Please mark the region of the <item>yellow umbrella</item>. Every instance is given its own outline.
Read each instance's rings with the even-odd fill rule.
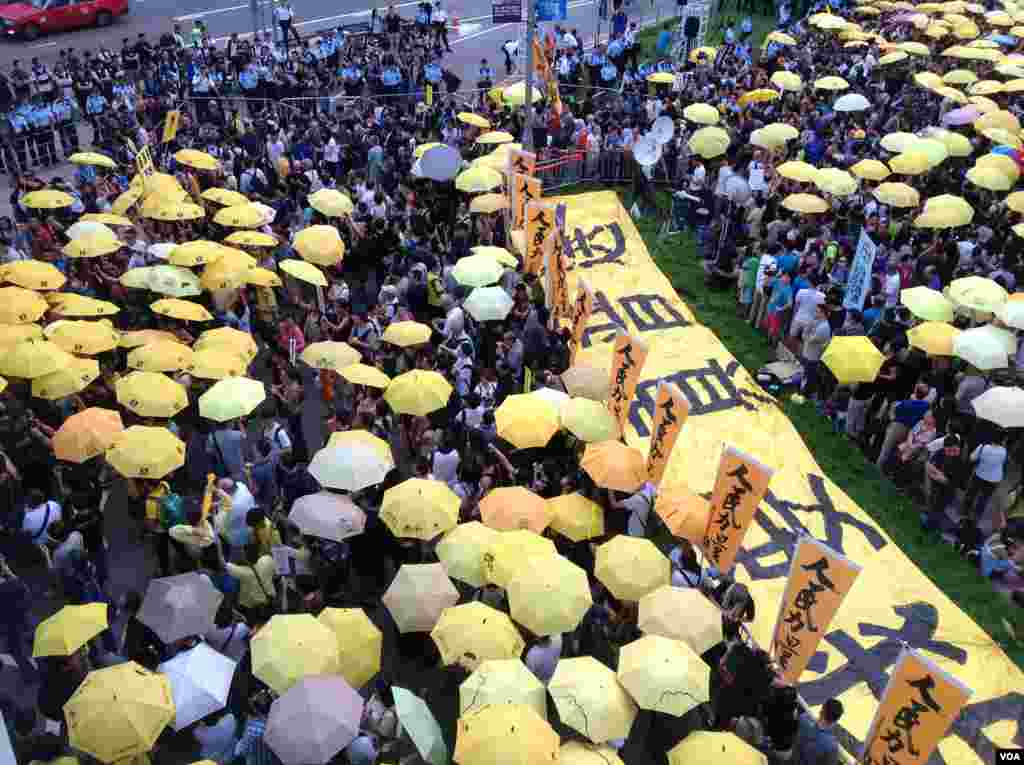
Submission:
[[[124,216],[110,213],[86,213],[80,217],[79,221],[102,223],[109,226],[128,226],[132,225],[132,221],[128,218]]]
[[[118,403],[142,417],[170,418],[189,405],[186,388],[162,373],[134,371],[118,379],[116,385],[116,394]]]
[[[691,50],[688,58],[691,63],[699,63],[702,58],[704,59],[705,63],[709,64],[714,61],[717,55],[717,48],[708,46],[703,46]]]
[[[890,182],[881,184],[871,192],[878,201],[891,207],[906,208],[917,208],[920,204],[920,194],[916,189],[904,183]]]
[[[1004,92],[1009,93],[1017,93],[1024,92],[1024,70],[1020,70],[1017,78],[1006,82],[1004,85]]]
[[[577,542],[601,536],[605,533],[604,511],[601,506],[578,493],[565,494],[546,500],[552,517],[549,527],[572,541]]]
[[[905,60],[908,58],[908,54],[904,51],[900,50],[901,51],[895,51],[882,56],[878,60],[878,65],[884,66],[900,62]]]
[[[478,503],[482,521],[488,526],[499,531],[507,531],[526,528],[540,535],[553,519],[551,509],[541,497],[524,487],[514,486],[493,489]]]
[[[927,154],[913,150],[896,155],[889,160],[889,165],[894,173],[905,175],[918,175],[926,172],[932,167]]]
[[[801,193],[788,195],[783,201],[782,205],[785,209],[806,214],[814,214],[826,212],[829,208],[829,204],[821,198],[811,194]]]
[[[283,694],[303,678],[314,675],[337,674],[340,668],[340,660],[338,638],[330,627],[310,614],[276,614],[251,638],[250,647],[253,675],[267,685],[277,694]]]
[[[935,89],[936,94],[953,101],[958,104],[967,104],[969,99],[957,89],[947,86],[943,86]]]
[[[455,751],[452,759],[460,765],[537,765],[541,763],[558,763],[560,737],[546,721],[532,707],[522,704],[497,703],[479,707],[472,706],[458,718]]]
[[[460,714],[465,714],[493,705],[511,705],[522,704],[532,709],[543,719],[547,719],[547,693],[545,688],[519,658],[484,660],[470,676],[459,686]]]
[[[814,179],[814,183],[819,190],[834,196],[847,196],[856,192],[858,185],[857,180],[847,172],[838,168],[828,167],[818,170]]]
[[[817,168],[805,162],[798,160],[791,160],[781,164],[776,168],[776,172],[781,176],[787,179],[802,182],[813,182],[818,172]]]
[[[417,632],[428,632],[433,629],[445,609],[455,605],[459,599],[459,594],[440,563],[432,564],[403,564],[381,599],[395,623],[400,633]]]
[[[990,153],[979,158],[974,165],[977,167],[994,167],[1002,172],[1015,183],[1016,183],[1020,176],[1020,171],[1019,167],[1013,159],[1003,154]]]
[[[37,290],[56,290],[63,286],[67,279],[56,267],[49,263],[35,260],[22,260],[10,263],[1,269],[2,279],[24,289]]]
[[[483,129],[488,129],[492,126],[489,120],[481,116],[471,112],[459,112],[457,115],[457,119],[462,123]]]
[[[109,627],[107,615],[107,604],[98,602],[81,605],[65,605],[57,613],[41,622],[36,628],[33,646],[33,657],[62,656],[71,656],[95,637]]]
[[[473,255],[490,257],[502,264],[515,269],[518,265],[520,261],[506,249],[501,247],[480,245],[470,248]]]
[[[62,253],[71,258],[85,258],[98,257],[114,253],[120,250],[123,245],[121,241],[100,235],[101,236],[92,235],[72,240],[62,248]]]
[[[508,209],[509,205],[508,199],[505,195],[494,193],[487,193],[478,196],[472,199],[470,205],[470,212],[488,214],[497,212],[501,210]]]
[[[418,159],[430,149],[445,145],[439,142],[426,142],[415,147],[413,154],[414,158]]]
[[[393,461],[391,447],[387,442],[365,430],[349,430],[347,431],[337,431],[331,434],[327,446],[332,448],[339,446],[355,446],[366,449],[377,455],[378,459],[385,461]]]
[[[34,397],[51,400],[58,400],[80,392],[99,377],[100,372],[98,361],[91,359],[84,359],[72,357],[67,365],[53,372],[36,377],[32,381],[32,393]]]
[[[901,303],[916,317],[931,322],[945,322],[952,321],[954,317],[954,306],[942,293],[924,286],[920,286],[902,290],[900,294]]]
[[[658,635],[647,635],[622,647],[620,654],[617,676],[621,684],[629,693],[640,708],[680,717],[698,705],[709,701],[710,667],[687,643]]]
[[[915,56],[926,57],[931,56],[931,50],[923,43],[912,41],[900,43],[900,50]]]
[[[243,377],[230,377],[218,381],[199,397],[199,412],[202,417],[218,422],[225,422],[250,415],[266,398],[266,390],[262,381]]]
[[[58,371],[70,365],[74,358],[54,343],[47,341],[22,341],[6,349],[0,356],[0,373],[9,377],[33,379]]]
[[[912,147],[912,152],[924,154],[928,159],[930,169],[936,167],[951,155],[945,144],[940,140],[929,138],[924,138],[918,140]]]
[[[954,280],[949,285],[948,296],[955,304],[978,311],[990,313],[994,313],[1008,300],[1008,292],[994,280],[978,276],[969,276]]]
[[[760,88],[745,93],[738,99],[737,104],[741,107],[751,103],[763,103],[776,100],[781,97],[779,91],[768,88]]]
[[[159,330],[139,330],[125,332],[121,335],[119,346],[123,348],[133,348],[155,342],[166,342],[177,343],[181,342],[177,336],[170,332]]]
[[[966,179],[976,186],[992,191],[1008,191],[1014,184],[1008,177],[998,170],[992,167],[973,167],[967,170]]]
[[[196,378],[212,380],[220,380],[231,377],[240,377],[245,375],[248,365],[247,361],[243,357],[223,348],[210,347],[204,349],[196,350],[193,354],[191,362],[186,368],[189,374]]]
[[[471,602],[445,608],[430,634],[440,653],[443,666],[458,664],[472,671],[477,669],[482,661],[519,658],[525,646],[523,639],[512,621],[506,614],[480,602]]]
[[[562,426],[582,441],[592,443],[618,439],[621,434],[618,423],[607,407],[601,403],[587,398],[577,397],[563,402],[558,410]]]
[[[909,151],[920,139],[915,134],[904,132],[894,132],[886,135],[881,139],[880,144],[885,150],[894,153],[900,153]]]
[[[982,135],[992,142],[1002,146],[1008,146],[1018,149],[1024,148],[1024,143],[1018,136],[1011,132],[1001,128],[990,128],[982,131]]]
[[[834,375],[839,383],[845,385],[861,382],[874,382],[885,358],[867,337],[835,337],[830,342],[821,359]]]
[[[967,88],[967,92],[971,95],[980,96],[987,96],[1002,93],[1005,89],[1004,83],[994,80],[981,80],[972,84]]]
[[[626,738],[638,712],[637,706],[611,669],[590,656],[584,656],[577,658],[565,658],[560,660],[548,685],[548,691],[554,701],[562,723],[581,733],[594,743],[603,743],[610,740]]]
[[[274,272],[266,268],[258,267],[245,272],[246,284],[265,288],[282,287],[283,283],[280,277]]]
[[[797,45],[798,43],[796,39],[790,35],[777,30],[769,33],[765,38],[765,43],[769,43],[773,42],[785,45]]]
[[[148,214],[143,216],[158,220],[168,222],[195,220],[205,217],[205,212],[202,207],[188,202],[181,201],[177,202],[165,202],[160,204]]]
[[[208,153],[193,149],[182,149],[174,154],[174,158],[178,163],[192,167],[204,171],[212,171],[217,170],[220,166],[220,162],[214,157]]]
[[[803,86],[803,82],[799,75],[788,71],[780,70],[773,73],[770,80],[772,84],[785,91],[791,91],[796,92],[802,90]]]
[[[187,369],[193,361],[193,350],[180,342],[158,341],[136,347],[127,356],[127,368],[150,372],[172,372]]]
[[[249,203],[249,199],[244,195],[236,191],[223,188],[209,188],[201,193],[201,197],[205,200],[210,201],[223,206],[232,206],[245,204]]]
[[[223,208],[217,212],[214,218],[214,222],[223,226],[238,228],[255,228],[262,225],[266,222],[266,217],[261,208],[252,203],[247,203]]]
[[[272,247],[277,245],[277,238],[272,235],[257,231],[236,231],[226,237],[224,241],[233,244],[242,246],[263,247]]]
[[[617,599],[638,602],[644,595],[670,582],[670,563],[650,540],[634,537],[619,535],[597,548],[595,567],[595,575]]]
[[[436,552],[448,575],[453,578],[475,587],[482,587],[488,582],[484,568],[484,556],[492,544],[498,540],[500,533],[478,521],[472,521],[457,525],[445,534],[436,547]]]
[[[956,337],[960,334],[960,330],[944,322],[929,321],[915,326],[906,333],[911,346],[918,348],[933,356],[954,356],[953,344]]]
[[[645,634],[661,636],[686,643],[694,653],[700,655],[721,642],[723,637],[721,613],[717,606],[698,589],[673,587],[666,584],[652,591],[639,600],[638,626]]]
[[[443,482],[434,480],[411,478],[385,491],[379,517],[397,538],[421,539],[428,541],[454,528],[458,522],[461,499]]]
[[[335,189],[323,188],[308,196],[308,201],[313,209],[328,217],[340,217],[351,214],[354,210],[354,205],[350,198],[344,193]]]
[[[485,166],[474,166],[460,173],[456,178],[455,184],[457,189],[464,192],[487,192],[499,187],[503,182],[503,177],[500,172]]]
[[[513,619],[534,634],[540,636],[560,634],[575,630],[592,604],[592,596],[586,572],[581,568],[560,555],[543,554],[524,561],[508,586],[510,613]]]
[[[628,492],[635,492],[646,480],[646,471],[644,457],[641,452],[618,441],[603,441],[605,442],[587,444],[581,465],[599,487]]]
[[[204,269],[200,281],[200,285],[202,289],[212,292],[231,289],[238,289],[248,283],[249,269],[236,270],[216,263]]]
[[[533,448],[545,446],[560,426],[558,411],[551,402],[532,394],[515,394],[507,397],[495,411],[495,419],[498,436],[507,441],[517,448]]]
[[[278,266],[280,270],[297,279],[315,285],[313,286],[328,287],[328,281],[322,271],[313,264],[302,260],[292,259],[286,259],[279,262]]]
[[[883,162],[872,159],[866,159],[858,162],[850,168],[851,173],[860,178],[873,181],[883,181],[892,173],[889,169]]]
[[[111,213],[122,216],[143,197],[143,189],[140,187],[134,187],[127,190],[119,195],[114,201],[111,206]]]
[[[951,131],[940,128],[930,128],[928,131],[929,138],[939,141],[946,147],[949,156],[958,157],[965,157],[970,156],[973,152],[973,146],[967,137]]]
[[[213,348],[225,347],[235,354],[239,355],[248,363],[253,361],[258,353],[258,346],[250,333],[228,327],[220,327],[215,329],[207,330],[201,334],[194,347],[194,351],[203,351]]]
[[[102,167],[112,169],[117,168],[117,163],[109,157],[103,154],[96,152],[77,152],[70,155],[68,159],[71,163],[81,165]]]
[[[688,145],[691,150],[706,159],[714,158],[725,153],[731,143],[731,139],[728,133],[720,127],[709,126],[697,130],[688,141]]]
[[[341,370],[341,376],[349,382],[355,385],[362,385],[382,389],[386,389],[392,380],[386,374],[375,367],[360,363],[356,363],[348,366]]]
[[[844,29],[850,24],[840,16],[822,12],[811,15],[808,20],[811,25],[824,30],[839,30]]]
[[[48,310],[50,306],[39,294],[21,287],[0,287],[0,324],[30,324],[34,322]]]
[[[510,133],[503,131],[492,131],[481,134],[476,140],[476,143],[486,145],[493,145],[511,143],[515,141],[515,137]]]
[[[1004,201],[1009,209],[1015,212],[1024,213],[1024,191],[1020,191],[1009,194]]]
[[[935,223],[938,227],[951,227],[969,224],[973,218],[974,211],[972,206],[967,201],[960,197],[947,194],[929,198],[926,202],[924,209],[924,214],[939,213]]]
[[[646,78],[648,82],[656,84],[666,84],[670,85],[674,83],[675,77],[671,72],[656,72],[649,74]]]
[[[71,206],[75,200],[70,194],[52,189],[44,189],[27,193],[20,198],[20,201],[23,206],[33,209],[57,209]]]
[[[127,478],[161,479],[184,465],[185,453],[185,444],[166,428],[135,425],[127,428],[116,439],[106,453],[106,460],[118,473]]]
[[[347,343],[336,341],[322,341],[306,346],[299,358],[310,366],[319,369],[328,369],[338,371],[360,362],[362,354]]]
[[[667,753],[669,765],[716,765],[720,763],[729,763],[729,765],[768,765],[767,757],[731,732],[720,732],[699,731],[691,733]]]
[[[38,325],[34,324],[2,324],[0,327],[0,349],[6,349],[21,342],[42,340],[44,336],[42,328]]]
[[[185,321],[203,322],[212,320],[213,317],[206,308],[196,303],[176,298],[164,298],[153,303],[149,306],[154,312],[172,318]]]
[[[976,131],[980,133],[990,129],[996,128],[1006,130],[1012,133],[1020,133],[1021,129],[1021,125],[1019,119],[1011,112],[1003,110],[986,113],[973,122]]]
[[[163,730],[175,717],[175,707],[170,681],[166,675],[153,672],[132,661],[90,672],[64,706],[70,746],[94,757],[104,763],[129,760],[152,749]]]
[[[395,377],[385,393],[385,400],[396,413],[424,416],[446,406],[452,392],[452,387],[442,375],[434,371],[412,370]]]
[[[688,120],[695,123],[705,125],[716,125],[720,120],[720,114],[716,108],[710,104],[704,103],[692,103],[683,110],[683,116]]]
[[[490,544],[483,557],[483,571],[488,581],[506,589],[521,570],[524,560],[557,554],[554,544],[551,540],[526,529],[520,529],[512,531],[498,532],[497,538]]]
[[[942,75],[940,80],[944,83],[955,86],[965,85],[969,85],[978,81],[977,75],[972,71],[965,69],[954,69]]]
[[[356,689],[364,687],[381,669],[382,644],[382,633],[360,608],[336,608],[330,607],[322,610],[317,617],[319,621],[330,629],[336,638],[340,665],[339,673],[351,687]]]
[[[345,252],[344,245],[336,228],[332,226],[322,225],[314,225],[300,231],[294,238],[293,247],[305,261],[321,266],[333,266],[340,262]]]
[[[428,325],[412,321],[394,322],[389,325],[382,336],[383,341],[403,348],[425,344],[430,340],[432,329]]]
[[[624,765],[623,761],[615,750],[611,746],[594,744],[581,741],[568,741],[561,746],[558,756],[558,765]]]
[[[218,243],[206,240],[196,240],[176,246],[171,252],[168,258],[170,264],[188,268],[210,264],[215,262],[224,256],[225,248]]]
[[[44,332],[47,338],[69,353],[84,355],[93,355],[105,352],[118,347],[120,335],[106,320],[92,321],[59,320],[49,325]]]
[[[848,89],[850,86],[848,82],[841,77],[831,75],[820,78],[813,83],[814,88],[821,90],[834,91],[840,91]]]

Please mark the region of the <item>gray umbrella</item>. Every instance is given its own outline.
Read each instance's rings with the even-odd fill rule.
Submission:
[[[169,644],[189,636],[205,634],[214,628],[214,617],[223,599],[223,594],[216,589],[208,577],[198,573],[188,573],[174,576],[151,580],[137,619],[154,631],[163,642]]]
[[[285,765],[321,765],[332,759],[358,735],[363,711],[363,700],[341,677],[322,675],[305,677],[272,704],[266,727],[265,741]]]

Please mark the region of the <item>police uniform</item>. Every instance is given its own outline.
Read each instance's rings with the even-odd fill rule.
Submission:
[[[495,75],[493,68],[488,65],[481,65],[479,69],[478,82],[478,88],[482,90],[489,90],[493,87],[493,83]]]
[[[342,73],[346,95],[350,97],[355,97],[361,95],[363,88],[363,76],[359,67],[355,66],[350,63],[343,68]]]
[[[53,126],[54,122],[52,111],[48,102],[41,102],[34,105],[31,109],[29,119],[32,129],[32,135],[35,143],[38,161],[47,167],[56,163],[56,152]]]
[[[30,148],[34,152],[34,146],[31,140],[31,124],[28,118],[28,106],[23,104],[10,113],[9,121],[14,135],[14,144],[19,166],[23,169],[28,168],[34,159],[30,160]]]
[[[79,140],[77,128],[74,122],[75,110],[73,101],[69,97],[55,100],[52,106],[55,125],[59,134],[64,155],[67,156],[79,150]]]

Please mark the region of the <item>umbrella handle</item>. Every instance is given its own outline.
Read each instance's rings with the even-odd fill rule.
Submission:
[[[201,509],[201,516],[200,527],[207,518],[212,504],[212,498],[213,490],[216,479],[216,475],[210,472],[207,476],[207,483],[204,492]]]

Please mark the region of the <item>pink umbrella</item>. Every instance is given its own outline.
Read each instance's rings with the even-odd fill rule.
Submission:
[[[942,124],[949,126],[958,126],[971,124],[981,116],[982,112],[974,105],[969,105],[948,112],[942,119]]]
[[[362,698],[341,677],[321,675],[305,677],[272,704],[266,727],[265,742],[285,765],[321,765],[332,759],[358,735],[364,706]]]

